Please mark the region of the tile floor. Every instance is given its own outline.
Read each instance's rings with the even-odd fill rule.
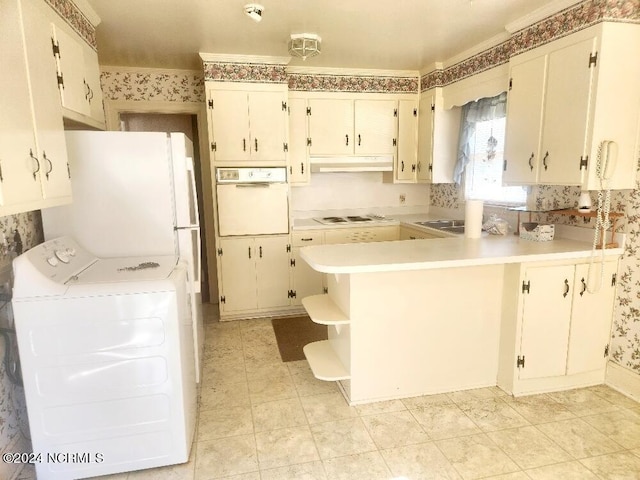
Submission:
[[[208,480],[223,478],[241,480],[373,480],[464,479],[539,480],[640,479],[640,404],[604,386],[514,399],[495,387],[349,407],[334,383],[318,381],[313,377],[306,361],[282,363],[270,320],[256,320],[217,323],[214,311],[207,311],[205,363],[196,440],[190,462],[183,465],[102,477],[107,480]],[[28,468],[19,480],[34,478]]]

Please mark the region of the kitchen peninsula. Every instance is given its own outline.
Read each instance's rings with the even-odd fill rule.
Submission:
[[[562,238],[549,242],[530,242],[511,236],[488,236],[474,240],[460,237],[337,245],[318,245],[301,248],[301,257],[314,269],[327,275],[328,294],[303,298],[303,303],[313,321],[328,325],[328,340],[307,345],[305,353],[315,376],[325,380],[336,380],[348,401],[354,404],[497,385],[513,395],[570,388],[603,382],[613,305],[615,274],[622,248],[607,250],[603,274],[598,259],[592,267],[591,282],[602,283],[596,294],[586,293],[591,247],[588,242]],[[585,324],[580,315],[584,311],[593,313],[592,322]]]

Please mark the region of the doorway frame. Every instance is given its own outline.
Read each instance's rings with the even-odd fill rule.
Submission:
[[[140,114],[187,114],[196,116],[199,141],[200,165],[202,184],[204,229],[205,235],[205,246],[207,258],[207,276],[209,288],[209,302],[214,304],[218,302],[217,262],[215,240],[215,230],[213,206],[213,198],[210,153],[208,147],[209,141],[206,104],[202,102],[133,101],[127,100],[112,100],[104,99],[104,108],[107,131],[120,131],[120,115],[129,113]]]

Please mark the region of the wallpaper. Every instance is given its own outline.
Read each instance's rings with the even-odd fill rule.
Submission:
[[[106,68],[101,71],[101,85],[104,98],[108,100],[151,101],[180,102],[205,102],[204,79],[202,72],[180,71],[166,71],[141,69],[137,71],[126,69],[121,70]]]
[[[7,376],[3,360],[6,347],[4,339],[0,336],[0,453],[5,451],[16,441],[19,434],[28,438],[28,421],[23,388],[12,383]],[[12,248],[16,231],[18,232],[24,251],[43,241],[42,227],[40,213],[37,211],[3,217],[0,217],[0,238],[4,235]],[[13,318],[10,304],[0,303],[0,326],[6,328],[13,325]],[[0,251],[0,264],[4,265],[16,255],[3,247]],[[0,464],[0,479],[5,473],[9,479],[12,472],[6,469],[18,467],[12,465]],[[15,353],[15,342],[11,348]],[[15,336],[10,337],[15,341]]]
[[[418,77],[398,77],[370,76],[302,74],[290,73],[288,76],[288,89],[294,91],[350,92],[369,93],[419,93],[419,81]]]

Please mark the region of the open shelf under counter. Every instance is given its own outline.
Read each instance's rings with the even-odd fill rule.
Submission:
[[[350,379],[350,374],[339,359],[332,347],[329,340],[324,340],[311,343],[303,347],[303,351],[315,378],[326,381],[334,381]]]
[[[350,320],[338,307],[332,300],[328,294],[321,294],[317,295],[309,296],[302,299],[302,304],[313,322],[324,325],[333,326],[350,324]]]

